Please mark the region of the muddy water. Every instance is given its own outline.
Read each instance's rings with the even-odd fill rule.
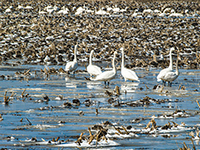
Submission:
[[[186,117],[160,118],[155,118],[157,126],[163,126],[172,120],[178,124],[184,123],[186,127],[191,127],[187,130],[161,132],[153,135],[138,133],[138,137],[112,139],[120,145],[114,146],[110,146],[109,149],[133,149],[137,148],[158,149],[177,149],[183,146],[184,141],[188,147],[192,148],[192,144],[189,133],[196,130],[200,126],[198,113],[199,109],[196,100],[200,100],[199,84],[200,78],[200,71],[196,70],[190,70],[180,69],[180,75],[177,80],[173,83],[172,87],[168,87],[153,89],[156,84],[162,85],[155,80],[159,70],[152,68],[148,71],[141,69],[135,70],[140,78],[140,82],[124,82],[119,70],[115,79],[111,81],[109,88],[105,88],[102,82],[96,82],[85,80],[90,76],[85,72],[76,73],[75,76],[71,75],[61,75],[53,74],[47,77],[39,71],[46,66],[15,66],[14,67],[4,66],[0,67],[0,75],[4,75],[0,80],[0,97],[1,103],[0,107],[1,113],[3,119],[0,123],[0,132],[1,136],[0,141],[0,147],[9,148],[45,148],[58,149],[57,145],[47,144],[39,144],[26,141],[32,138],[37,138],[38,141],[48,141],[58,137],[64,141],[76,141],[79,136],[82,132],[88,134],[87,128],[108,121],[116,125],[131,126],[137,129],[145,128],[148,123],[151,119],[153,115],[156,116],[167,113],[172,113],[177,110],[181,110],[186,112],[191,115]],[[158,100],[168,100],[163,103],[152,103],[149,105],[132,106],[127,103],[145,99],[146,96]],[[22,71],[30,69],[31,75],[24,77],[25,76],[18,77],[14,74],[18,71]],[[112,93],[116,85],[120,87],[121,95],[114,95],[110,96],[106,94],[106,90]],[[67,106],[66,102],[72,103],[74,99],[80,100],[80,105],[73,104],[72,106]],[[10,100],[7,105],[4,102],[4,95],[6,90],[7,92],[6,96],[9,96]],[[194,144],[197,149],[200,149],[199,140],[194,140]],[[138,122],[133,121],[137,118],[142,120]],[[49,66],[58,69],[61,67],[55,66]],[[80,67],[79,70],[85,70],[85,67]],[[98,147],[103,150],[106,147]],[[114,102],[110,103],[111,97]],[[65,147],[67,150],[71,147]],[[10,97],[13,92],[14,96]],[[90,104],[86,103],[90,100]],[[49,98],[49,100],[45,96]]]

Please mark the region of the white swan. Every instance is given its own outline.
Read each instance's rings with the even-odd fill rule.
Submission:
[[[82,14],[85,10],[83,7],[79,7],[76,11],[75,15],[79,15]]]
[[[126,81],[127,80],[136,81],[140,81],[138,78],[138,77],[135,72],[131,70],[124,67],[124,47],[121,48],[122,56],[122,60],[121,69],[121,73],[125,80]]]
[[[171,82],[175,80],[175,78],[176,80],[179,75],[178,64],[178,60],[179,54],[177,54],[176,66],[176,70],[174,71],[169,72],[165,74],[165,75],[162,79],[163,81],[168,82],[168,84],[170,87],[172,83]]]
[[[176,13],[174,9],[172,9],[171,11],[171,15],[170,13],[169,17],[183,17],[183,14],[181,13]]]
[[[91,77],[92,75],[96,76],[102,73],[101,69],[99,69],[101,68],[97,66],[92,64],[92,58],[94,51],[93,49],[90,54],[89,63],[89,65],[87,67],[87,71],[90,75]]]
[[[115,66],[115,60],[117,52],[115,50],[113,60],[112,64],[113,68],[113,69],[109,71],[105,71],[102,73],[98,75],[94,78],[91,78],[91,80],[96,81],[104,81],[106,87],[106,82],[108,82],[108,87],[109,85],[109,81],[113,79],[113,77],[114,79],[117,72]]]
[[[77,51],[77,45],[75,45],[74,52],[74,60],[67,63],[65,69],[65,71],[70,72],[71,72],[72,70],[73,74],[78,67],[77,59],[76,55]]]
[[[109,13],[108,13],[102,9],[99,10],[94,13],[97,15],[109,15]]]
[[[167,73],[172,71],[173,69],[172,55],[172,51],[175,49],[173,48],[170,49],[170,55],[169,53],[170,57],[170,62],[169,67],[162,70],[160,72],[157,77],[157,81],[160,82],[162,80],[164,83],[165,85],[165,81],[161,79],[163,79],[163,78]]]

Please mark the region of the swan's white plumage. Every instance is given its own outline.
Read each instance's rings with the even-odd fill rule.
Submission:
[[[169,72],[173,71],[173,67],[172,56],[172,52],[174,49],[175,48],[171,48],[170,51],[170,62],[169,67],[162,70],[160,72],[157,77],[157,80],[158,82],[162,80],[165,75]]]
[[[74,52],[74,60],[67,63],[65,69],[65,71],[72,72],[70,71],[75,71],[78,67],[77,59],[76,55],[77,51],[77,45],[75,45]]]
[[[102,73],[102,72],[100,68],[100,67],[97,66],[92,64],[92,58],[94,51],[93,49],[90,54],[89,65],[87,67],[87,71],[90,75],[91,77],[92,75],[96,76]]]
[[[75,15],[79,15],[81,14],[86,10],[84,8],[80,7],[76,10],[76,11]]]
[[[109,15],[109,13],[108,13],[102,9],[99,10],[94,13],[97,15]]]
[[[113,79],[114,79],[116,74],[115,61],[116,56],[117,52],[114,52],[113,62],[112,63],[113,69],[109,71],[105,71],[98,75],[94,78],[91,78],[91,80],[98,81],[106,81],[104,82],[108,81],[108,82]]]
[[[183,17],[183,14],[179,13],[174,13],[176,12],[172,13],[168,16],[171,17]]]
[[[179,75],[178,64],[178,57],[177,55],[176,66],[176,70],[175,71],[171,71],[165,74],[165,76],[161,79],[166,82],[171,82],[175,80],[175,78],[176,80]]]
[[[62,9],[57,12],[57,14],[68,14],[69,13],[69,9],[64,7]]]
[[[125,81],[128,80],[135,81],[139,81],[139,79],[135,72],[132,70],[128,69],[124,67],[124,47],[121,48],[122,56],[122,60],[121,69],[121,73],[125,80]]]

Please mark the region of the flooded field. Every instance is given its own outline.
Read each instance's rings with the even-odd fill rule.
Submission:
[[[159,1],[133,0],[122,1],[118,0],[112,1],[70,1],[56,0],[15,1],[1,0],[0,5],[0,105],[0,147],[10,149],[115,149],[176,149],[187,148],[200,149],[199,142],[200,138],[199,133],[200,93],[199,89],[200,73],[200,1]],[[172,81],[172,86],[164,85],[156,80],[160,70],[169,66],[169,77],[161,80]],[[94,67],[88,68],[89,60],[100,67],[99,75],[90,77],[89,73],[94,73]],[[108,72],[110,79],[115,76],[110,82],[109,86],[105,87],[101,77],[109,77],[103,73],[113,68],[112,72]],[[129,80],[125,82],[130,70],[136,81],[132,82]],[[125,73],[121,74],[121,69],[125,69]],[[133,75],[133,69],[138,77]]]
[[[190,70],[180,69],[180,75],[171,87],[166,86],[162,89],[162,84],[156,82],[156,77],[160,70],[151,68],[147,71],[139,68],[135,70],[140,78],[140,82],[124,82],[119,69],[115,79],[111,80],[109,88],[105,88],[103,82],[85,80],[90,77],[85,71],[85,67],[79,67],[80,71],[74,75],[58,74],[52,74],[48,76],[41,72],[45,67],[40,65],[27,65],[25,66],[17,66],[13,67],[5,66],[0,66],[0,74],[2,74],[0,82],[0,90],[1,104],[0,106],[2,119],[0,123],[1,126],[0,131],[1,136],[0,143],[1,147],[8,148],[44,148],[57,149],[63,147],[69,150],[71,147],[80,148],[94,148],[105,149],[107,146],[110,149],[153,149],[177,149],[183,147],[184,141],[188,147],[193,148],[192,140],[197,149],[200,149],[199,142],[198,132],[199,126],[199,107],[197,101],[200,101],[199,83],[200,77],[200,72],[197,70]],[[89,128],[94,136],[100,126],[107,130],[105,142],[102,138],[96,143],[96,137],[89,145],[87,140],[82,139],[82,143],[76,143],[82,133],[86,139],[89,135]],[[27,72],[30,68],[29,75],[25,76],[16,75],[16,72]],[[49,66],[49,69],[53,68],[59,70],[59,66]],[[117,85],[121,92],[113,92]],[[5,103],[6,95],[9,100]]]

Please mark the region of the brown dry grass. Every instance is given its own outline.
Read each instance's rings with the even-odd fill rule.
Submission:
[[[198,2],[200,5],[200,1],[198,0],[109,0],[111,1],[105,0],[71,0],[64,2],[64,3],[73,2],[73,3],[80,2],[82,3],[87,2],[91,3],[94,2],[101,2],[103,3],[107,1],[108,2],[112,1],[113,2],[120,3],[118,2],[123,2],[132,3],[137,2],[137,3],[141,2],[145,3],[158,2],[179,2],[177,3],[184,2]],[[57,1],[53,0],[36,0],[32,2],[37,3],[58,3],[62,2],[63,4],[63,1],[64,0],[55,0]],[[4,0],[2,0],[0,4],[2,3],[3,4],[15,3],[15,1]],[[31,1],[29,0],[18,0],[20,1],[16,1],[17,2],[27,4],[27,3],[31,3]]]

